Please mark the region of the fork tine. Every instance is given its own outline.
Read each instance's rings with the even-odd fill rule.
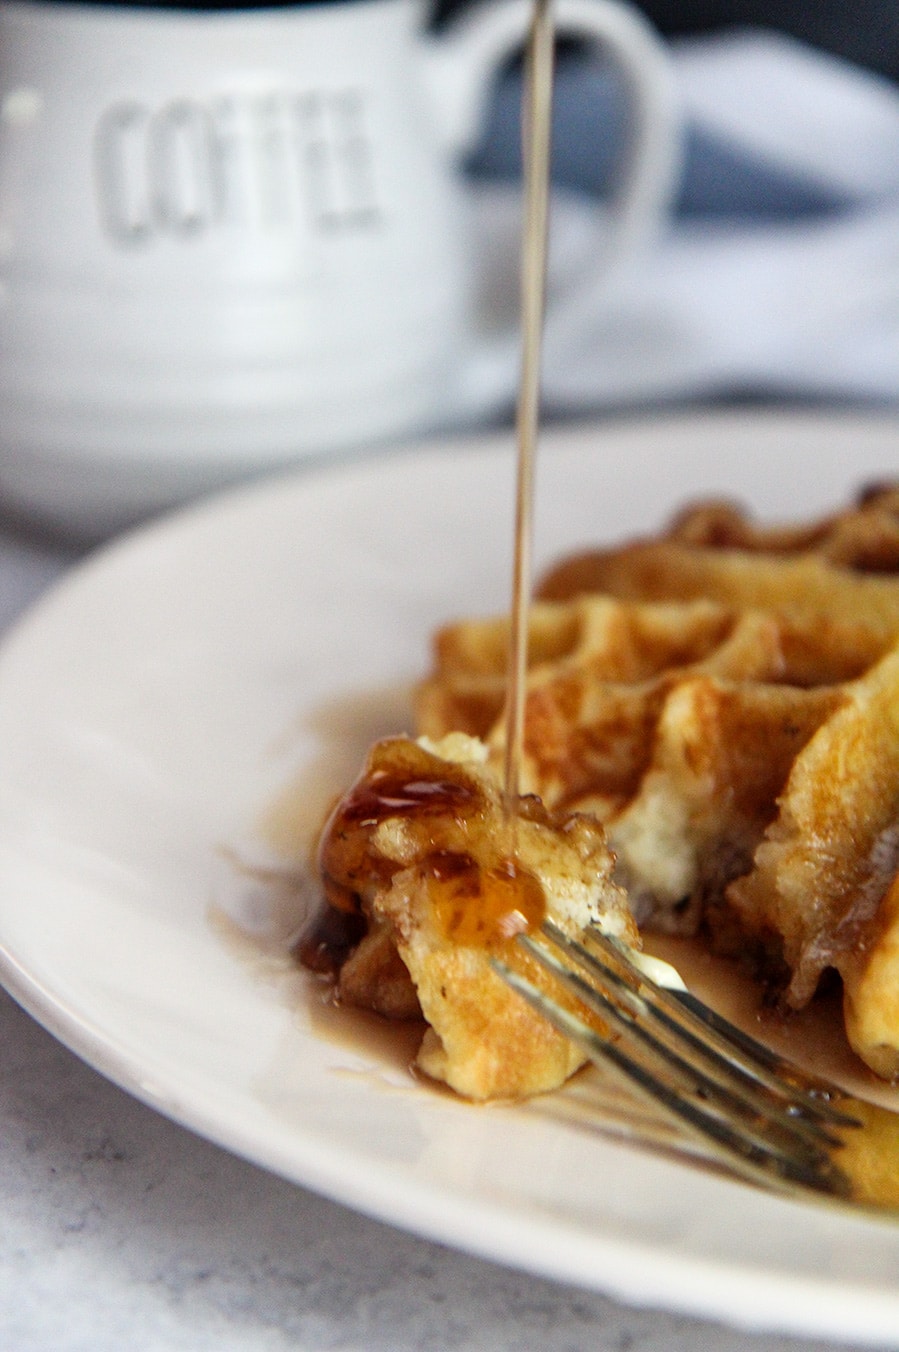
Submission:
[[[642,999],[636,1007],[622,1009],[609,999],[607,992],[597,989],[531,940],[524,939],[523,945],[587,1006],[625,1035],[641,1043],[646,1050],[675,1072],[679,1091],[701,1096],[706,1110],[744,1123],[744,1131],[765,1148],[774,1143],[817,1162],[826,1155],[826,1145],[835,1143],[817,1124],[791,1117],[765,1097],[758,1097],[751,1086],[744,1092],[737,1091],[728,1082],[729,1068],[716,1051],[690,1039],[677,1041],[679,1030],[673,1028],[676,1037],[668,1041],[659,1038],[646,1019],[653,1007]],[[757,1130],[759,1122],[764,1122],[764,1136],[759,1140]]]
[[[818,1119],[792,1113],[784,1099],[742,1072],[718,1047],[697,1037],[692,1030],[667,1017],[666,1012],[654,1003],[659,991],[653,988],[649,997],[635,992],[608,969],[590,963],[590,973],[604,984],[599,988],[586,982],[579,973],[571,970],[533,941],[524,937],[523,946],[587,1005],[615,1026],[643,1044],[651,1054],[664,1060],[679,1074],[693,1078],[692,1093],[701,1094],[710,1108],[753,1122],[766,1121],[766,1139],[772,1139],[772,1132],[789,1142],[795,1152],[806,1149],[812,1159],[827,1153],[827,1147],[841,1144]],[[564,949],[586,967],[591,955],[568,941]]]
[[[857,1119],[844,1112],[831,1101],[841,1093],[833,1084],[814,1077],[747,1034],[685,989],[668,988],[653,982],[652,990],[656,1002],[692,1026],[705,1043],[711,1038],[735,1065],[739,1065],[748,1075],[771,1088],[775,1093],[789,1095],[791,1109],[829,1120],[838,1125],[858,1125]],[[646,976],[633,961],[626,946],[619,940],[592,927],[584,933],[591,946],[599,949],[625,973],[636,989],[643,989],[647,980]],[[556,942],[561,942],[574,957],[577,948],[563,931],[551,921],[546,922],[546,934]]]
[[[741,1126],[733,1125],[702,1103],[695,1103],[687,1097],[689,1086],[673,1086],[658,1077],[614,1040],[600,1037],[594,1030],[549,998],[514,970],[495,959],[494,965],[503,978],[564,1034],[581,1047],[588,1056],[599,1064],[610,1065],[649,1101],[705,1145],[715,1157],[745,1178],[783,1188],[804,1187],[819,1193],[845,1195],[849,1192],[849,1181],[823,1157],[813,1161],[775,1146],[762,1135],[748,1135]]]
[[[608,995],[595,989],[580,973],[571,971],[561,959],[525,935],[518,939],[585,1007],[615,1031],[613,1036],[603,1035],[508,966],[494,959],[495,970],[515,989],[594,1060],[611,1066],[651,1101],[745,1177],[782,1187],[801,1186],[823,1193],[843,1195],[849,1191],[849,1181],[833,1163],[826,1147],[832,1143],[825,1135],[816,1141],[812,1123],[794,1120],[772,1108],[769,1101],[753,1102],[750,1095],[737,1095],[681,1053],[688,1042],[676,1050],[648,1030],[643,1019],[621,1009]]]
[[[697,1051],[713,1048],[724,1059],[729,1072],[760,1085],[782,1104],[792,1120],[797,1118],[840,1126],[858,1126],[858,1121],[830,1101],[838,1091],[834,1086],[810,1076],[729,1022],[685,989],[668,989],[650,980],[631,959],[624,944],[594,928],[584,932],[590,948],[576,942],[549,919],[542,928],[547,937],[599,980],[611,982],[625,999],[627,991],[642,1002],[639,1014],[648,1016],[688,1039]]]

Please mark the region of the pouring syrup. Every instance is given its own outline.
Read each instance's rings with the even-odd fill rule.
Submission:
[[[523,126],[524,200],[521,269],[521,369],[517,415],[516,497],[503,794],[508,837],[505,856],[497,867],[486,872],[438,850],[425,862],[440,917],[455,940],[469,944],[490,942],[538,926],[546,910],[541,883],[517,861],[517,826],[521,810],[520,784],[523,753],[529,608],[531,596],[531,557],[534,474],[539,417],[540,374],[548,234],[550,146],[554,60],[554,30],[550,0],[534,0],[526,52]],[[358,850],[367,849],[365,827],[387,815],[419,816],[464,809],[455,781],[392,781],[388,784],[372,777],[339,802],[319,842],[319,872],[325,882],[325,904],[305,927],[295,950],[304,967],[334,976],[367,929],[359,894],[334,880],[350,840],[358,839]]]
[[[531,595],[531,560],[534,480],[539,418],[541,359],[547,267],[552,102],[554,67],[554,28],[550,0],[534,0],[526,54],[523,124],[524,212],[521,264],[521,317],[522,351],[517,417],[516,498],[507,693],[504,785],[507,816],[514,825],[514,806],[519,795],[523,752],[529,610]]]

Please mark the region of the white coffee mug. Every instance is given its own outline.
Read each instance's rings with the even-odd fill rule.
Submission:
[[[101,533],[214,484],[296,459],[442,427],[453,417],[452,390],[474,340],[471,250],[457,165],[474,138],[497,65],[524,40],[530,0],[488,0],[444,36],[427,35],[419,0],[356,0],[279,9],[211,12],[33,3],[0,4],[0,502],[68,529]],[[618,239],[632,245],[659,215],[671,184],[676,137],[667,62],[645,21],[615,0],[557,0],[558,30],[594,39],[621,66],[631,93],[632,146],[613,212]]]

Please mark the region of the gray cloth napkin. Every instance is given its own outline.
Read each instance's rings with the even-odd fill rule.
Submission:
[[[576,412],[636,401],[749,393],[893,401],[899,399],[899,88],[887,79],[772,32],[747,30],[673,42],[669,50],[681,108],[683,158],[674,196],[649,249],[622,273],[607,276],[608,198],[626,119],[623,91],[608,68],[578,56],[560,60],[557,83],[551,259],[544,369],[545,400],[550,410]],[[491,326],[501,331],[517,303],[516,251],[520,226],[519,73],[511,71],[498,87],[480,145],[466,170],[479,244],[480,287]],[[517,350],[507,336],[473,354],[458,400],[481,412],[509,404],[517,377]]]

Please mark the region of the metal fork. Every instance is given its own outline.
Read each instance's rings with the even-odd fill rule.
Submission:
[[[507,963],[494,958],[493,966],[503,979],[598,1064],[612,1067],[670,1120],[740,1176],[785,1191],[813,1192],[823,1196],[851,1199],[856,1194],[852,1178],[838,1158],[848,1133],[862,1126],[857,1102],[832,1084],[813,1078],[728,1022],[688,991],[673,966],[645,956],[592,927],[577,942],[549,919],[541,927],[541,940],[522,934],[517,941],[552,977],[557,991],[551,996]]]

